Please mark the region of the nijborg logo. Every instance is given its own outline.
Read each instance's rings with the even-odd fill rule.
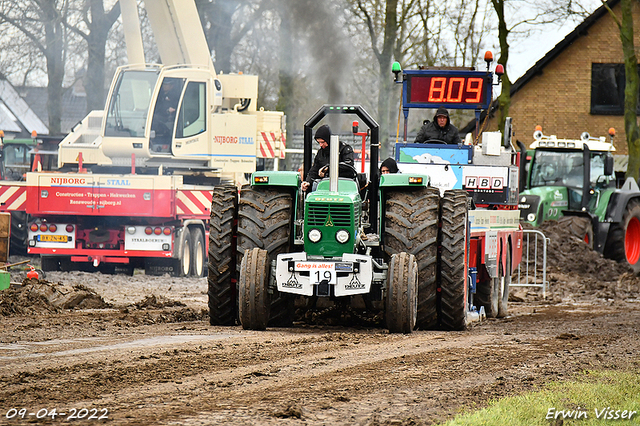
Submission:
[[[85,185],[86,183],[86,179],[84,178],[79,178],[57,177],[52,177],[51,180],[51,184],[54,185]]]

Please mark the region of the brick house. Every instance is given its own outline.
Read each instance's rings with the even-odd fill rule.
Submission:
[[[516,137],[527,146],[531,143],[536,125],[541,125],[545,134],[566,138],[577,139],[584,130],[593,136],[606,136],[609,128],[613,126],[616,130],[615,144],[618,155],[628,153],[624,128],[623,108],[624,82],[623,54],[618,27],[603,5],[601,6],[512,85],[510,115],[513,119]],[[640,45],[640,3],[634,1],[633,8],[636,50]],[[621,16],[620,0],[609,0],[608,4],[617,16]],[[497,126],[494,117],[489,129]]]

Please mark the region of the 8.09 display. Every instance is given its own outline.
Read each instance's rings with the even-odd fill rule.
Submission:
[[[467,108],[475,106],[480,109],[488,108],[491,98],[491,74],[474,71],[444,71],[440,74],[425,75],[421,74],[414,74],[410,71],[404,71],[408,90],[406,102],[413,105],[428,108],[436,108],[440,106]]]

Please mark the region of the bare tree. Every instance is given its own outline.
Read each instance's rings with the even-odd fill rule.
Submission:
[[[498,19],[498,34],[500,54],[497,62],[503,65],[505,73],[502,78],[502,89],[498,98],[499,112],[498,129],[503,129],[508,116],[511,102],[511,81],[508,74],[509,44],[509,37],[518,31],[520,36],[530,35],[533,26],[540,26],[563,22],[568,19],[587,16],[587,11],[580,3],[573,0],[552,1],[542,0],[528,0],[515,2],[507,0],[490,0]],[[511,17],[511,22],[507,22],[507,17]],[[518,26],[525,30],[517,30]]]
[[[629,159],[626,176],[632,177],[637,181],[640,176],[640,131],[637,120],[638,95],[640,86],[640,79],[638,75],[638,60],[635,52],[633,18],[632,10],[634,3],[637,7],[637,3],[632,0],[621,0],[622,17],[620,20],[610,8],[606,2],[603,2],[619,29],[623,52],[625,72],[624,120],[625,130],[629,155]]]
[[[62,99],[65,64],[65,49],[67,37],[63,23],[68,10],[68,2],[64,0],[34,0],[17,2],[5,0],[0,3],[0,18],[24,34],[31,44],[37,48],[44,56],[46,61],[47,87],[48,98],[47,109],[49,120],[49,134],[61,134]]]
[[[393,82],[390,76],[394,50],[397,50],[396,41],[399,30],[398,13],[398,0],[374,1],[369,3],[362,0],[356,0],[357,14],[362,17],[367,27],[371,43],[371,48],[378,65],[378,96],[377,111],[379,119],[381,142],[381,150],[382,156],[388,156],[391,152],[386,135],[390,135],[390,106],[391,90]]]

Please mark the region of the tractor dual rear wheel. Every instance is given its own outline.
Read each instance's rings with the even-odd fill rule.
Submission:
[[[236,272],[236,264],[235,229],[237,218],[237,187],[230,185],[215,187],[213,191],[210,220],[208,258],[208,302],[210,321],[210,325],[235,325],[237,311],[235,294]]]
[[[426,187],[415,190],[387,192],[385,196],[385,217],[383,243],[386,254],[390,256],[404,252],[414,255],[418,265],[418,306],[416,323],[419,329],[434,328],[437,324],[437,303],[436,268],[437,258],[440,192],[437,188]]]
[[[414,255],[403,252],[391,256],[388,272],[386,306],[386,320],[388,329],[392,333],[411,333],[415,327],[418,307],[417,293],[418,291],[418,266]]]
[[[468,210],[467,193],[463,190],[449,190],[444,193],[441,203],[441,224],[439,240],[441,248],[439,262],[440,300],[439,319],[441,327],[446,330],[462,330],[466,328],[467,322],[466,316],[468,309],[469,288],[468,284],[467,261],[467,256],[469,237],[467,226],[468,218]]]

